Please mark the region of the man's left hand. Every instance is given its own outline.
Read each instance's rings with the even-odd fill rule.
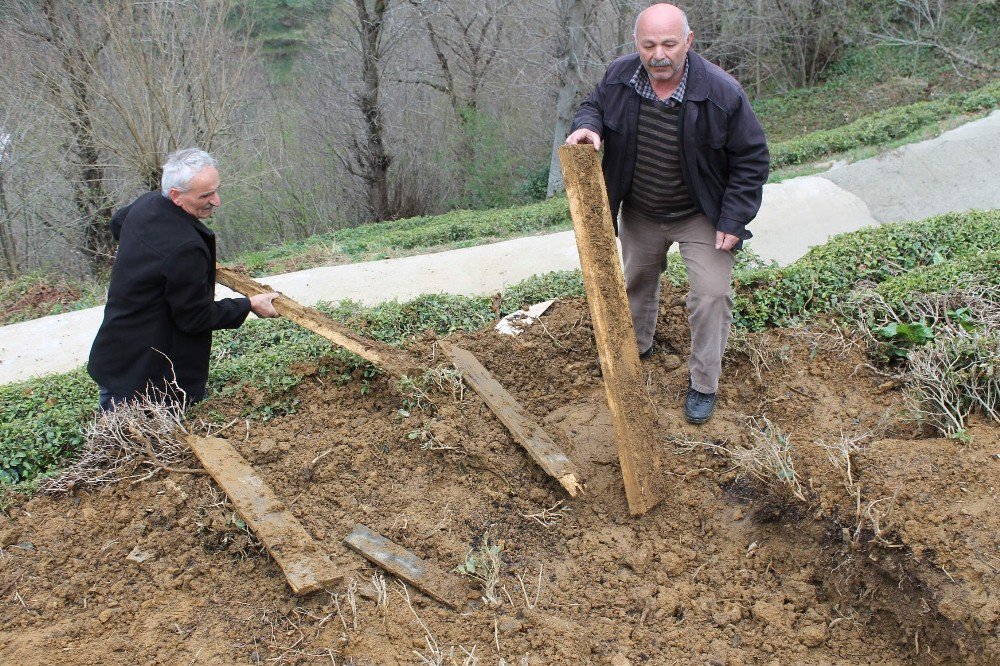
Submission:
[[[280,317],[280,315],[275,309],[272,301],[280,295],[275,292],[259,294],[250,297],[251,311],[257,316],[263,318],[271,318]]]
[[[739,237],[721,231],[717,231],[716,249],[720,250],[731,251],[740,241]]]

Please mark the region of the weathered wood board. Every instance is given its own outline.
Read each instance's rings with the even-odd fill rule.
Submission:
[[[569,458],[563,453],[545,431],[533,420],[527,417],[522,407],[516,400],[470,352],[443,340],[440,345],[444,353],[462,373],[464,381],[476,392],[510,432],[514,438],[546,473],[557,480],[571,496],[576,497],[582,490],[580,477]]]
[[[274,308],[280,314],[309,330],[358,355],[397,378],[406,375],[413,377],[420,376],[423,371],[406,355],[395,348],[382,342],[365,338],[359,335],[313,308],[304,306],[293,300],[284,296],[280,296],[273,301]],[[217,265],[215,281],[248,297],[274,291],[273,289],[235,271]]]
[[[343,576],[335,565],[313,540],[294,516],[285,509],[285,505],[275,496],[263,479],[225,439],[189,435],[184,438],[208,472],[232,501],[242,517],[265,546],[282,570],[294,594],[302,595],[336,586],[342,582]]]
[[[660,458],[657,452],[655,430],[657,419],[653,405],[645,388],[613,226],[599,155],[591,144],[559,147],[559,153],[582,269],[586,293],[601,365],[606,395],[615,426],[617,447],[630,512],[634,515],[644,514],[662,500],[664,492]]]
[[[461,609],[467,600],[469,589],[458,580],[422,560],[412,553],[359,523],[344,540],[350,548],[389,573],[409,583],[429,596],[454,609]]]

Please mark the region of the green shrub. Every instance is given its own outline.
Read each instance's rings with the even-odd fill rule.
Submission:
[[[768,326],[786,326],[810,314],[827,311],[843,299],[860,280],[882,283],[897,275],[922,266],[931,266],[944,260],[973,256],[1000,246],[1000,210],[947,214],[914,222],[886,224],[836,236],[824,245],[815,247],[793,264],[783,267],[770,267],[737,272],[734,278],[736,301],[734,320],[737,326],[758,330]]]
[[[72,372],[19,383],[0,386],[0,481],[4,484],[12,484],[31,479],[46,471],[67,455],[75,451],[83,442],[82,425],[94,412],[98,403],[98,388],[82,368]]]

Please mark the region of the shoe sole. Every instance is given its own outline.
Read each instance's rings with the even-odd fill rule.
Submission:
[[[699,419],[693,418],[685,414],[685,418],[689,423],[696,424],[702,424],[710,420],[711,416]]]

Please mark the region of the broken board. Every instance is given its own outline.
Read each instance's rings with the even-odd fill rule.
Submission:
[[[227,441],[219,438],[189,435],[184,437],[201,463],[234,504],[240,514],[277,563],[282,570],[294,594],[302,595],[336,586],[342,582],[343,576],[332,561],[319,547],[293,515],[286,510],[285,506],[273,493],[263,479]]]
[[[463,607],[468,596],[468,588],[459,581],[420,559],[412,553],[359,523],[344,540],[350,548],[389,573],[409,583],[429,596],[455,610]]]
[[[470,352],[443,340],[440,345],[444,353],[461,372],[464,380],[476,392],[538,465],[550,476],[556,479],[572,497],[576,497],[582,490],[579,476],[570,460],[538,424],[526,416],[522,407],[515,399]]]
[[[606,396],[614,423],[617,446],[629,510],[634,515],[642,515],[658,504],[664,494],[661,462],[657,452],[656,412],[645,386],[617,247],[613,231],[613,223],[598,152],[592,144],[561,146],[559,153],[582,270],[586,295],[602,370]]]
[[[382,342],[365,338],[359,335],[315,309],[305,306],[285,296],[279,296],[273,302],[276,312],[341,347],[363,358],[397,378],[405,376],[416,377],[421,375],[423,371],[406,355],[395,348]],[[217,265],[216,272],[216,282],[248,297],[272,292],[273,289],[233,270]]]

